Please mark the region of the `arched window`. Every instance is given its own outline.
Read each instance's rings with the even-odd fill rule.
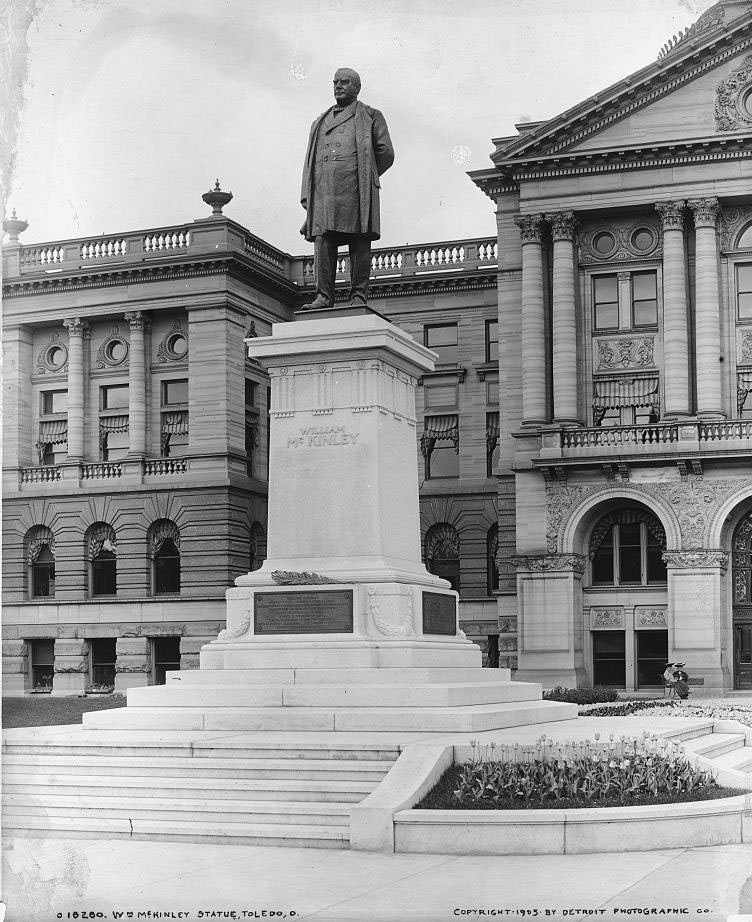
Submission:
[[[499,574],[497,558],[499,548],[498,525],[496,524],[489,529],[487,536],[487,588],[489,595],[499,589]]]
[[[152,590],[154,595],[165,594],[175,594],[180,592],[181,583],[180,536],[179,530],[173,521],[162,519],[153,523],[149,530],[148,539],[149,552],[152,562]]]
[[[459,591],[460,583],[460,551],[459,534],[453,526],[447,523],[438,523],[429,528],[425,537],[425,558],[426,568],[433,574],[449,581],[453,590]]]
[[[92,597],[117,595],[117,574],[116,559],[117,551],[115,533],[113,528],[105,523],[96,523],[87,530],[86,537],[86,553],[88,564],[88,583],[89,593]]]
[[[253,571],[259,569],[266,558],[266,535],[263,527],[259,522],[255,522],[251,525],[250,534],[250,570]]]
[[[666,546],[665,532],[658,518],[647,510],[636,508],[629,508],[610,513],[600,520],[592,531],[590,546],[592,585],[646,585],[667,582],[666,566],[661,557]]]
[[[749,224],[738,239],[736,245],[736,249],[743,249],[752,248],[752,224]]]
[[[55,591],[55,542],[51,530],[45,526],[36,526],[28,532],[26,539],[27,583],[30,598],[39,598],[54,597]]]

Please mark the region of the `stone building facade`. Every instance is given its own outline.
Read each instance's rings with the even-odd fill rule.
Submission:
[[[496,204],[499,259],[500,421],[500,632],[516,641],[517,677],[570,686],[595,683],[631,689],[657,687],[665,661],[684,661],[693,680],[708,691],[752,687],[752,25],[752,3],[724,0],[664,47],[657,61],[550,121],[518,125],[518,135],[494,140],[493,167],[471,176]]]
[[[166,669],[196,667],[199,648],[224,627],[224,592],[236,577],[261,565],[265,555],[269,380],[261,367],[246,358],[243,338],[270,334],[272,323],[289,321],[313,288],[313,259],[285,254],[223,215],[219,207],[211,217],[172,227],[30,245],[18,241],[26,223],[14,217],[5,222],[3,339],[4,351],[3,661],[5,694],[51,691],[62,695],[163,682]],[[488,647],[487,661],[498,663],[495,552],[497,501],[491,458],[498,426],[498,368],[495,357],[496,249],[493,237],[374,252],[372,304],[423,342],[440,343],[443,354],[437,373],[424,382],[416,460],[426,473],[422,491],[424,539],[431,566],[448,574],[461,593],[461,620],[467,633]],[[348,266],[343,258],[339,273],[345,289]]]

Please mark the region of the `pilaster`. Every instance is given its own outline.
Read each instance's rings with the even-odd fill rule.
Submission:
[[[84,444],[85,394],[84,369],[84,353],[83,344],[90,334],[89,325],[80,318],[64,319],[63,324],[68,330],[69,335],[68,352],[68,461],[81,461],[85,459]]]
[[[30,382],[33,359],[32,350],[32,330],[24,325],[3,327],[3,460],[3,465],[6,469],[31,466],[37,463],[33,455],[33,436],[29,422],[33,418],[31,402],[32,391]]]

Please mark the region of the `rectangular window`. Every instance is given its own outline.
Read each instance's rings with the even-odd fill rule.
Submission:
[[[644,326],[657,326],[657,276],[655,272],[633,273],[631,277],[632,289],[632,322],[635,327]]]
[[[127,455],[129,447],[129,434],[126,430],[125,432],[107,432],[102,437],[102,461],[111,462],[121,460]]]
[[[89,640],[91,681],[91,686],[108,687],[115,687],[116,638],[98,638]]]
[[[186,404],[188,401],[188,379],[182,379],[180,380],[162,381],[162,406],[173,406]]]
[[[424,388],[425,404],[426,408],[457,407],[457,389],[456,385],[431,385]]]
[[[153,684],[163,686],[166,682],[166,671],[180,670],[180,636],[173,637],[161,637],[152,639]]]
[[[42,400],[41,411],[43,415],[67,413],[67,390],[61,390],[59,391],[50,391],[42,392],[41,396]]]
[[[752,320],[752,264],[738,265],[736,270],[737,276],[737,289],[738,319],[743,320]]]
[[[499,402],[499,385],[498,381],[486,381],[486,401],[488,405],[494,406],[498,406]]]
[[[100,388],[100,408],[103,410],[116,409],[127,409],[129,404],[129,389],[127,384],[123,385],[118,385],[104,386]]]
[[[51,691],[54,677],[54,639],[38,639],[31,641],[31,678],[32,688],[36,691]]]
[[[660,687],[662,683],[662,676],[668,656],[668,631],[664,630],[635,631],[637,675],[637,688],[650,687]]]
[[[486,320],[486,335],[485,339],[486,345],[486,363],[498,362],[498,320]]]
[[[593,631],[592,635],[593,649],[593,686],[603,686],[624,688],[626,675],[625,636],[624,631]]]
[[[594,276],[593,281],[594,324],[596,330],[617,329],[619,325],[618,284],[616,274],[612,275]]]
[[[622,522],[619,526],[619,584],[632,583],[640,584],[642,580],[641,529],[641,522],[629,523]]]
[[[249,379],[245,379],[245,405],[251,407],[255,407],[257,403],[257,398],[258,386],[256,382]]]
[[[459,358],[457,324],[429,326],[425,328],[425,345],[430,349],[438,353],[437,364],[457,364]]]
[[[441,478],[458,477],[459,473],[459,458],[454,446],[450,443],[438,443],[431,452],[427,460],[427,478],[431,479],[436,478]]]

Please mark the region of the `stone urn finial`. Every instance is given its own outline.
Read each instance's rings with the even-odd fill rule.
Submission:
[[[28,222],[18,218],[14,207],[10,217],[4,220],[2,225],[4,230],[7,234],[10,243],[18,243],[19,235],[25,231],[28,227]]]
[[[212,206],[212,215],[223,215],[222,208],[232,200],[233,196],[232,192],[223,192],[221,189],[219,179],[217,179],[214,188],[202,195],[202,199],[206,204]]]

